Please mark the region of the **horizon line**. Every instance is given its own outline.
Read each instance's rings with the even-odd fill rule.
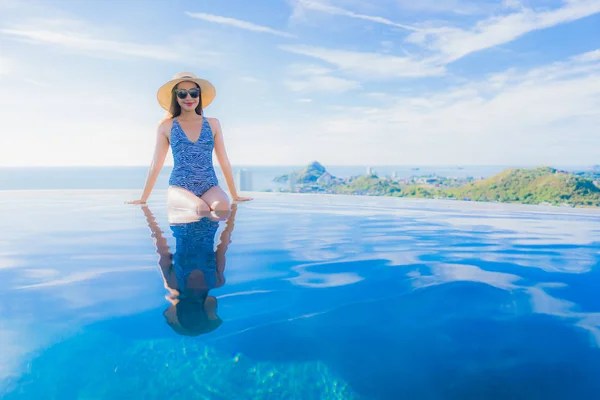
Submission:
[[[319,162],[322,166],[337,167],[370,167],[374,168],[381,167],[417,167],[421,168],[434,167],[551,167],[555,165],[563,167],[592,167],[600,164],[582,164],[564,163],[566,164],[556,163],[552,164],[546,163],[527,164],[523,163],[503,164],[330,164]],[[144,164],[137,165],[119,164],[113,165],[0,165],[0,169],[35,168],[149,168],[149,166]],[[305,164],[232,164],[231,168],[250,167],[303,167],[312,164],[312,162]],[[163,168],[168,168],[173,167],[173,165],[164,165]],[[221,169],[219,165],[212,165],[216,168]]]

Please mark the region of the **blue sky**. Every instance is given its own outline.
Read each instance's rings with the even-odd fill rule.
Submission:
[[[302,165],[316,159],[328,165],[482,165],[582,165],[600,163],[600,0],[419,0],[271,0],[169,1],[58,1],[0,0],[0,111],[3,117],[0,166],[148,165],[151,160],[157,123],[165,115],[156,102],[156,89],[176,73],[189,70],[215,83],[218,98],[205,112],[221,121],[230,158],[234,165]]]

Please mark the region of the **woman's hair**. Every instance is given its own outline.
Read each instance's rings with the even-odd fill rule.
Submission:
[[[171,101],[170,111],[169,111],[171,118],[178,117],[181,113],[181,107],[178,102],[177,95],[176,96],[177,85],[175,85],[172,90]],[[199,102],[195,110],[198,115],[203,115],[202,102],[202,94],[201,89],[198,98]],[[200,88],[195,82],[196,87]]]
[[[178,324],[172,324],[167,322],[176,333],[186,336],[196,336],[208,333],[218,328],[223,322],[220,317],[216,316],[216,319],[211,319],[204,307],[206,295],[201,301],[184,298],[180,299],[176,306],[175,305]]]

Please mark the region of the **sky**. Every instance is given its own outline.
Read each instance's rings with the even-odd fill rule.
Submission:
[[[303,165],[315,160],[330,165],[600,165],[600,0],[218,0],[175,0],[171,1],[119,0],[0,0],[0,166],[148,166],[152,159],[157,125],[165,114],[156,101],[156,90],[178,72],[190,71],[212,82],[218,91],[215,100],[206,110],[206,115],[220,120],[230,161],[234,165]],[[170,153],[165,164],[173,164]]]

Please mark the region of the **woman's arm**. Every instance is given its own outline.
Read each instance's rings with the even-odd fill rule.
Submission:
[[[169,250],[169,247],[161,229],[158,225],[155,218],[147,205],[143,205],[142,208],[145,215],[147,223],[153,235],[151,235],[154,239],[154,244],[159,255],[159,264],[166,289],[172,292],[177,289],[177,283],[176,279],[173,279],[172,268],[172,254]]]
[[[129,204],[144,204],[149,197],[156,182],[158,176],[164,164],[165,159],[169,149],[169,141],[167,137],[165,128],[168,124],[169,120],[165,120],[158,126],[154,155],[148,171],[146,182],[141,198],[138,200],[128,201]]]
[[[220,122],[215,118],[210,118],[209,121],[214,134],[214,146],[216,155],[220,166],[226,181],[227,186],[232,197],[233,201],[243,201],[252,200],[248,197],[242,197],[238,195],[235,185],[231,165],[226,151]]]

